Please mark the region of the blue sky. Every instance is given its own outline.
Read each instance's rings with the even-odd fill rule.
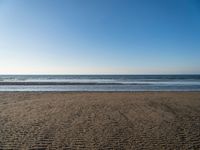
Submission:
[[[56,0],[18,0],[0,0],[0,74],[179,74],[183,73],[187,74],[200,73],[200,0]]]

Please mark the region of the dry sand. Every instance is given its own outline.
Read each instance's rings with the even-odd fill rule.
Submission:
[[[200,92],[117,92],[112,92],[108,93],[104,92],[48,92],[44,93],[34,92],[0,92],[0,149],[86,149],[160,149],[200,149]]]

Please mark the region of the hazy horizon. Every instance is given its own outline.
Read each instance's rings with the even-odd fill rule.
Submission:
[[[0,0],[0,74],[14,74],[40,75],[44,74],[59,75],[76,75],[81,74],[85,75],[106,74],[148,75],[155,74],[200,74],[200,2],[197,0],[171,0],[167,1],[153,0],[150,1],[146,0],[142,1],[136,0],[83,0],[60,0],[56,1],[50,0],[29,0],[31,1],[21,0],[17,1],[13,0]]]
[[[108,74],[101,73],[97,74],[96,73],[86,74],[79,74],[81,73],[73,74],[56,74],[50,73],[44,74],[38,73],[22,74],[18,73],[20,74],[15,73],[17,74],[9,73],[11,74],[0,74],[0,76],[13,76],[11,75],[16,76],[27,76],[25,75],[30,76],[28,75],[32,76],[33,75],[38,76],[42,75],[41,76],[45,75],[43,76],[80,76],[78,75],[83,76],[98,76],[98,75],[102,76],[107,75],[105,76],[109,75],[108,76],[112,75],[110,76],[116,76],[114,75],[119,76],[117,75],[121,76],[119,75],[127,76],[125,75],[130,76],[128,75],[133,76],[147,76],[145,75],[149,76],[153,75],[152,76],[156,75],[155,76],[159,75],[157,76],[162,76],[163,74],[163,76],[167,75],[165,76],[169,75],[176,76],[176,75],[180,76],[195,75],[193,76],[198,75],[199,77],[200,73],[190,73],[192,74],[184,73],[180,74],[176,73],[172,74],[166,74],[162,73],[158,74],[156,73],[152,74],[154,73],[150,74],[143,74],[137,73],[139,74],[135,73],[137,74],[119,74],[121,73],[115,74],[112,73]]]

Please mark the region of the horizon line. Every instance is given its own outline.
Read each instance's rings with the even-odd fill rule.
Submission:
[[[52,74],[54,73],[46,74],[42,74],[38,73],[40,74],[35,73],[27,74],[18,74],[14,73],[12,74],[0,74],[0,76],[6,75],[4,76],[9,75],[53,75],[51,76],[56,75],[64,76],[67,75],[65,76],[70,75],[200,75],[200,73],[168,73],[170,74],[162,73],[152,73],[146,74],[148,73],[140,74],[136,74],[138,73],[132,74],[119,74],[121,73],[117,74],[112,73],[114,74],[110,73],[112,74],[102,74],[104,73],[100,74],[95,74],[97,73],[91,74]]]

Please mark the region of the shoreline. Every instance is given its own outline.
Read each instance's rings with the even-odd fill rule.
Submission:
[[[43,94],[48,93],[69,93],[67,94],[72,93],[131,93],[129,94],[134,93],[200,93],[200,91],[196,90],[197,91],[187,91],[189,90],[183,91],[166,91],[168,90],[164,91],[160,90],[161,91],[155,91],[151,90],[153,91],[0,91],[0,94],[9,93],[45,93]]]

